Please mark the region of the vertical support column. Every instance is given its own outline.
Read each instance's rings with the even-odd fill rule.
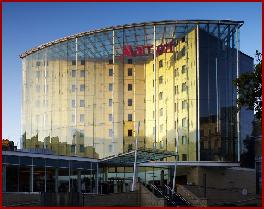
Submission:
[[[155,112],[154,117],[155,115],[154,121],[155,125],[154,123],[154,149],[156,149],[157,139],[157,105],[156,88],[157,88],[156,85],[157,85],[156,82],[156,27],[155,24],[153,29],[154,33],[153,35],[154,39],[154,44],[153,42],[154,48],[154,56],[153,60],[154,64],[154,92],[155,108]]]
[[[237,153],[238,151],[237,156],[237,161],[240,162],[240,142],[241,144],[240,139],[240,111],[238,111],[237,114],[237,137],[238,143],[237,141],[238,146]],[[236,28],[236,77],[239,78],[239,43],[238,36],[239,30],[240,29]],[[237,100],[239,99],[239,95],[237,92]],[[238,91],[238,86],[236,90]],[[238,103],[237,106],[238,108]]]
[[[34,168],[31,164],[30,169],[30,192],[33,192],[34,191],[33,184],[34,186],[34,182],[33,179],[34,181],[33,176],[34,172]]]
[[[59,168],[55,168],[55,192],[58,193],[58,174]]]
[[[47,176],[46,165],[45,168],[45,172],[44,176],[45,174],[44,179],[44,191],[47,192]]]
[[[70,162],[69,160],[69,164],[68,167],[69,165],[68,172],[68,188],[69,186],[68,191],[71,192],[71,173]]]
[[[76,73],[75,76],[75,110],[74,108],[75,114],[75,129],[77,129],[77,83],[78,67],[78,38],[76,38],[75,41],[75,63],[76,61],[75,66]],[[76,140],[77,136],[75,134],[74,141],[74,150],[76,156],[77,153],[76,144]]]
[[[200,92],[199,94],[200,90],[199,73],[199,25],[197,25],[196,30],[196,84],[196,98],[197,104],[196,108],[197,118],[197,161],[200,161]]]
[[[134,165],[134,169],[133,178],[132,189],[130,190],[135,191],[135,187],[137,174],[137,155],[138,143],[138,139],[140,124],[140,120],[138,123],[137,131],[136,140],[135,145],[136,143],[135,150],[135,154]]]
[[[81,170],[77,170],[77,192],[79,192],[80,194],[81,190]]]
[[[98,187],[99,189],[99,169],[98,162],[96,162],[96,186],[95,184],[96,188],[96,194],[100,193],[99,192]]]
[[[6,165],[4,164],[2,164],[2,192],[6,192]]]
[[[115,133],[114,129],[115,127],[114,122],[115,124],[114,106],[115,105],[114,98],[115,82],[115,32],[113,29],[112,34],[112,56],[113,68],[112,85],[112,141],[113,153],[115,153]]]

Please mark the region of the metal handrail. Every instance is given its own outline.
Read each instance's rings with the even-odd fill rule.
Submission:
[[[191,205],[191,203],[183,197],[174,191],[167,185],[165,183],[165,186],[170,192],[171,190],[171,194],[176,196],[186,203],[187,205]]]
[[[150,183],[151,187],[154,187],[152,188],[159,192],[162,196],[164,198],[168,201],[172,202],[173,205],[177,204],[172,200],[171,200],[169,196],[163,194],[163,192],[158,189],[156,185],[151,184]]]

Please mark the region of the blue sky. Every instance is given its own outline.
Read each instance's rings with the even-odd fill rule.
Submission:
[[[2,110],[3,114],[2,123],[2,138],[8,137],[12,140],[18,142],[20,138],[21,86],[22,79],[20,53],[37,45],[69,35],[84,31],[115,25],[139,22],[164,20],[179,19],[223,19],[244,20],[245,22],[241,29],[240,38],[240,47],[243,52],[253,57],[256,49],[261,50],[262,42],[261,3],[178,3],[173,3],[3,3],[2,25],[3,29],[2,40],[3,48],[2,81]]]

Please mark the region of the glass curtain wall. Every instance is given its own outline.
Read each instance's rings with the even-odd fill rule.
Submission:
[[[176,144],[180,161],[208,160],[217,161],[238,161],[239,138],[237,122],[239,118],[235,111],[236,90],[231,80],[237,77],[239,36],[238,30],[239,24],[233,23],[218,24],[214,23],[202,24],[187,21],[182,23],[158,23],[118,27],[71,37],[67,40],[37,51],[25,57],[22,62],[23,69],[22,142],[24,148],[51,149],[55,154],[102,158],[134,150],[138,124],[140,121],[139,136],[139,148],[148,149],[158,149],[176,152]]]

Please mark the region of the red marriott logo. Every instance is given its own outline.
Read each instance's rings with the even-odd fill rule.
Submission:
[[[124,45],[123,52],[123,56],[127,57],[144,56],[152,54],[154,49],[153,50],[153,45],[141,45],[137,46],[134,48],[130,45]],[[173,40],[168,43],[158,45],[156,48],[156,52],[157,56],[158,56],[164,53],[173,53],[173,49],[175,45]]]

